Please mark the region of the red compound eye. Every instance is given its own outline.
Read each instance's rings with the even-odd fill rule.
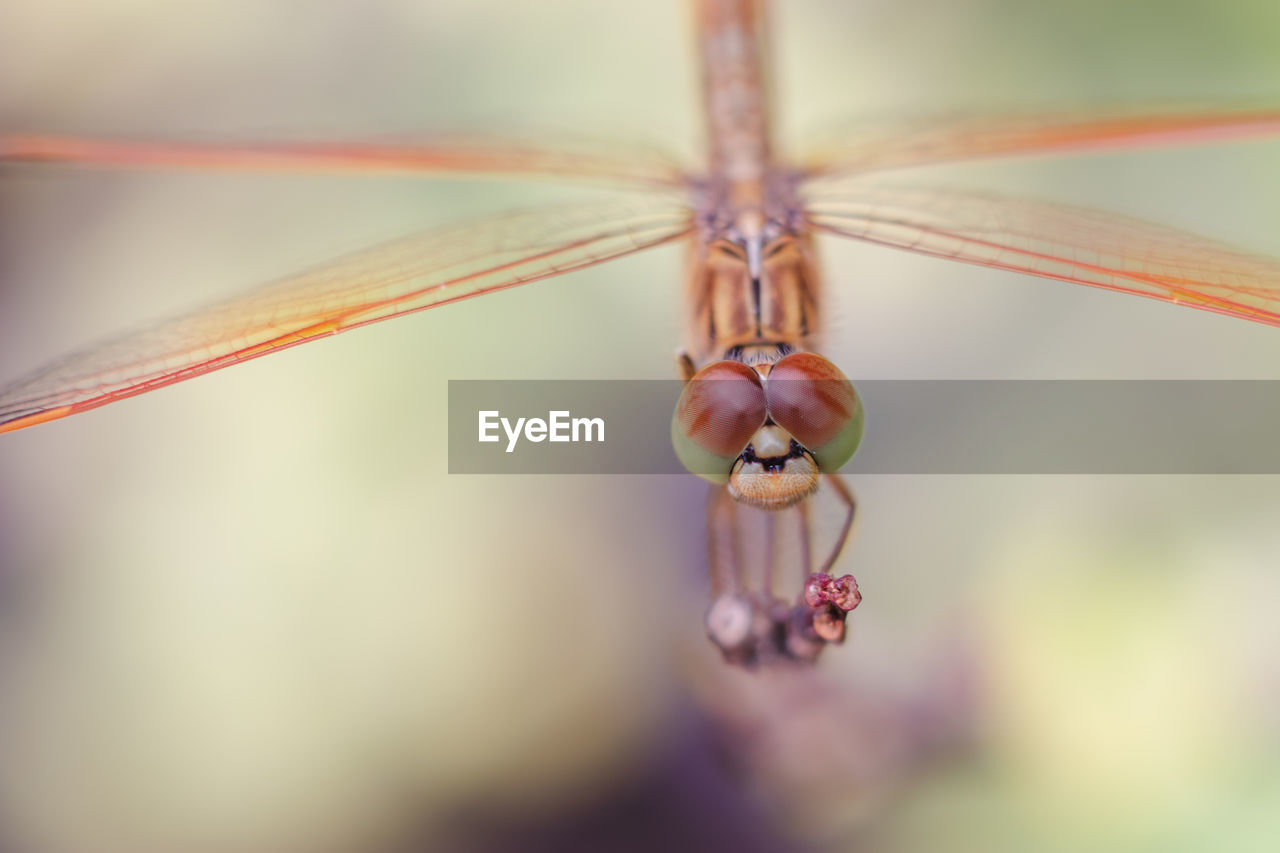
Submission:
[[[785,357],[773,366],[768,376],[767,389],[768,411],[773,420],[810,451],[823,471],[833,472],[845,463],[857,449],[863,431],[863,416],[861,404],[851,383],[838,368],[825,358],[811,353],[795,353]]]
[[[734,462],[766,419],[767,409],[764,389],[757,372],[740,362],[722,361],[704,367],[686,384],[676,408],[672,423],[672,439],[677,455],[689,471],[717,482],[724,482]]]

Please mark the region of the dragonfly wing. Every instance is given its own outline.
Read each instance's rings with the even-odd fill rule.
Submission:
[[[94,167],[198,169],[202,170],[342,172],[455,176],[549,177],[646,188],[684,186],[688,181],[676,160],[657,149],[638,144],[572,139],[557,145],[475,137],[451,137],[404,143],[358,142],[300,142],[216,143],[131,140],[55,135],[13,134],[0,136],[0,165],[61,163]]]
[[[657,196],[628,203],[592,204],[528,211],[473,225],[424,232],[355,253],[192,312],[78,352],[0,390],[0,433],[77,413],[306,342],[379,321],[587,267],[677,239],[692,229],[691,212],[676,197]]]
[[[1001,156],[1069,153],[1207,142],[1280,134],[1280,110],[1218,110],[1202,111],[1042,115],[940,119],[872,128],[852,128],[833,136],[828,143],[815,142],[813,154],[804,160],[802,171],[808,177],[827,176],[834,179],[883,170]]]
[[[1110,213],[1060,204],[971,192],[867,185],[857,188],[848,185],[841,193],[814,193],[807,210],[808,223],[814,230],[933,256],[1140,295],[1273,325],[1280,325],[1280,260],[1252,253],[1177,230]]]

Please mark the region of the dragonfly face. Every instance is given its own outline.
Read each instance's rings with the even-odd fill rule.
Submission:
[[[726,357],[697,371],[684,388],[672,420],[672,438],[676,453],[688,470],[714,483],[727,485],[729,494],[738,501],[767,510],[786,509],[811,496],[817,490],[821,473],[833,473],[852,457],[861,439],[864,423],[861,404],[851,383],[833,363],[815,353],[793,352],[788,344],[765,344],[731,350]]]

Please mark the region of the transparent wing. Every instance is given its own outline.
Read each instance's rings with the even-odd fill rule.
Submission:
[[[812,177],[826,176],[837,179],[874,171],[998,156],[1063,153],[1194,143],[1280,134],[1280,109],[1261,110],[1210,110],[1174,112],[1038,115],[936,119],[876,127],[856,126],[832,135],[828,141],[814,143],[814,151],[802,162],[802,174]]]
[[[386,319],[580,269],[679,238],[691,231],[691,213],[677,198],[657,197],[626,204],[594,204],[529,211],[473,225],[421,233],[343,257],[246,293],[78,352],[0,390],[0,433],[70,415],[316,339]]]
[[[850,184],[840,192],[814,192],[807,208],[807,220],[814,230],[933,256],[1140,295],[1273,325],[1280,325],[1280,260],[1252,253],[1177,230],[1105,212],[1057,204],[971,192]]]
[[[351,142],[288,142],[218,143],[130,140],[54,135],[0,134],[0,165],[54,163],[117,168],[152,168],[381,173],[453,176],[482,175],[552,177],[648,188],[682,186],[688,181],[675,159],[654,148],[615,141],[572,139],[554,145],[477,137],[450,137],[407,143]]]

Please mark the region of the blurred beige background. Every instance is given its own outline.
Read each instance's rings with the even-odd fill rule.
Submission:
[[[742,802],[769,831],[854,849],[1268,849],[1280,836],[1280,642],[1272,610],[1280,595],[1280,483],[1274,477],[859,478],[860,528],[841,565],[864,585],[851,644],[821,662],[822,691],[726,680],[699,634],[705,591],[701,484],[692,478],[463,478],[446,476],[444,395],[448,378],[668,377],[678,336],[679,250],[671,248],[307,346],[0,441],[0,836],[7,851],[305,851],[441,847],[508,846],[626,792],[690,736],[685,720],[724,714],[728,696],[768,718],[771,696],[798,694],[775,727],[728,744],[752,776]],[[0,3],[0,127],[14,129],[206,137],[391,136],[443,129],[537,128],[647,136],[692,157],[699,130],[686,10],[676,2],[89,2]],[[182,175],[15,169],[0,175],[0,377],[9,378],[84,342],[405,231],[589,193],[551,186],[294,176]],[[1273,3],[794,2],[775,9],[780,116],[789,145],[850,118],[1135,101],[1277,100],[1279,12]],[[1141,300],[852,245],[825,245],[833,319],[830,354],[854,378],[1280,378],[1277,330]],[[915,179],[1014,191],[1122,210],[1280,256],[1280,143],[1263,143],[924,170]],[[804,746],[803,734],[833,725],[839,742]],[[908,745],[884,758],[870,748],[883,739]],[[922,718],[946,737],[914,736]]]

